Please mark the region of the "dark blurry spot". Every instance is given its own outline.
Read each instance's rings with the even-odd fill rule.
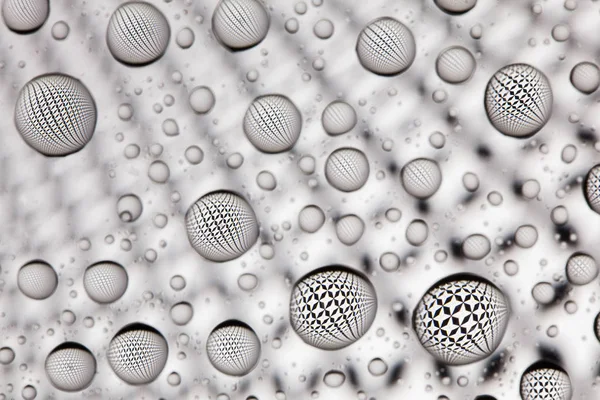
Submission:
[[[569,245],[573,246],[577,244],[578,240],[572,241],[571,238],[572,235],[576,235],[576,232],[572,226],[568,225],[564,225],[560,226],[555,226],[555,233],[559,235],[558,241],[560,242],[564,242]]]
[[[593,130],[592,129],[583,127],[578,130],[577,135],[580,140],[584,142],[591,142],[595,143],[597,141],[597,137]]]
[[[460,240],[456,239],[452,239],[452,241],[450,244],[450,248],[452,256],[456,258],[463,258],[462,247],[462,243]]]
[[[310,374],[308,380],[308,387],[311,389],[313,389],[317,387],[320,383],[319,374],[315,372]]]
[[[480,395],[474,398],[476,399],[473,400],[496,400],[496,398],[492,396],[488,395]]]
[[[400,361],[393,365],[390,370],[388,377],[388,385],[395,385],[400,378],[401,380],[404,367],[404,363]]]
[[[452,378],[448,366],[436,359],[435,364],[435,370],[436,370],[438,374],[437,374],[440,381],[445,378]]]
[[[483,145],[479,145],[477,148],[477,154],[482,158],[487,159],[491,158],[492,154],[490,149],[487,146]]]
[[[348,365],[345,374],[350,384],[355,388],[359,386],[358,376],[355,369],[350,365]]]
[[[408,326],[409,322],[409,313],[407,308],[403,305],[402,309],[398,311],[394,311],[394,317],[398,322],[404,326]]]
[[[373,270],[373,264],[371,261],[371,260],[367,254],[366,254],[362,256],[362,262],[363,270],[366,272],[364,273],[370,274]]]
[[[424,200],[419,200],[417,205],[420,212],[425,213],[429,213],[430,208],[428,203]]]
[[[391,162],[388,166],[387,169],[390,173],[391,174],[396,174],[399,172],[399,168],[397,164],[395,162]]]
[[[523,188],[523,182],[517,180],[512,183],[512,189],[514,194],[519,197],[523,195],[522,186]]]
[[[542,344],[538,348],[538,353],[543,360],[548,361],[554,363],[558,365],[562,365],[562,358],[557,349],[555,348],[551,348]]]
[[[495,374],[499,374],[502,370],[503,360],[502,355],[498,353],[487,360],[482,376],[484,380],[493,379]]]

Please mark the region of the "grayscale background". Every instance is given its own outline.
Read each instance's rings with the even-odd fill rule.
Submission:
[[[507,400],[519,398],[519,381],[524,370],[540,358],[541,347],[557,353],[572,382],[575,400],[600,398],[597,386],[600,350],[593,323],[599,309],[599,279],[580,287],[571,287],[555,305],[540,307],[530,293],[536,282],[565,283],[565,262],[575,250],[585,251],[600,261],[600,216],[587,207],[580,180],[600,158],[595,129],[600,121],[599,94],[583,95],[569,83],[571,67],[582,61],[598,62],[600,3],[578,0],[576,10],[568,10],[562,1],[481,1],[465,15],[448,16],[430,0],[362,1],[325,0],[317,7],[308,0],[305,15],[294,13],[295,0],[268,0],[271,27],[264,41],[249,50],[232,53],[220,45],[211,32],[211,17],[217,0],[151,0],[170,21],[171,39],[164,57],[148,66],[133,68],[117,62],[108,51],[105,38],[108,20],[120,1],[51,0],[50,17],[37,33],[19,36],[0,23],[0,347],[11,347],[17,356],[10,365],[0,365],[0,398],[20,399],[23,386],[34,385],[39,399],[247,399],[432,399],[471,399],[483,393]],[[422,348],[409,322],[412,311],[425,291],[439,279],[457,272],[474,272],[494,282],[509,298],[512,315],[492,369],[490,359],[446,370],[451,379],[443,381],[432,357]],[[367,334],[348,348],[328,352],[306,345],[289,326],[289,298],[294,281],[310,271],[329,264],[343,264],[366,273],[378,295],[377,317]],[[65,157],[47,158],[27,146],[14,126],[14,107],[20,88],[33,77],[57,71],[80,79],[93,95],[99,114],[93,139],[82,151]],[[259,242],[243,256],[227,263],[212,263],[199,256],[189,244],[184,223],[185,212],[198,197],[221,188],[242,193],[255,210],[261,228]],[[554,93],[553,113],[547,125],[531,139],[514,139],[498,133],[488,121],[483,102],[486,83],[497,69],[514,62],[527,62],[547,74]],[[107,344],[121,327],[132,322],[145,322],[165,334],[170,354],[163,372],[153,383],[139,387],[130,386],[115,376],[106,359]],[[361,67],[354,49],[359,32],[369,21],[382,16],[392,16],[410,27],[417,44],[416,60],[406,72],[394,77],[380,77]],[[245,111],[256,96],[272,93],[284,94],[296,104],[304,117],[301,137],[290,152],[262,155],[246,138],[241,126]],[[255,330],[263,345],[259,364],[248,376],[231,378],[214,369],[205,355],[206,338],[213,328],[226,319],[242,319]],[[91,386],[82,393],[62,393],[51,386],[43,369],[46,355],[63,341],[77,341],[91,350],[99,364]],[[348,145],[366,153],[371,169],[367,184],[357,192],[343,193],[328,185],[324,173],[325,160],[332,150]],[[86,266],[103,259],[118,262],[129,272],[129,286],[123,298],[110,305],[97,305],[86,294],[81,280]],[[400,185],[399,168],[417,156],[439,161],[443,183],[424,213]],[[58,290],[47,300],[31,300],[20,292],[15,281],[20,266],[33,259],[46,260],[59,274]],[[474,54],[478,65],[470,81],[460,85],[445,84],[435,73],[435,60],[440,51],[451,45],[462,45]],[[359,120],[352,132],[335,137],[326,135],[320,121],[325,106],[338,98],[354,106]],[[453,257],[452,246],[474,232],[488,236],[493,249],[484,260],[470,261]],[[354,213],[365,221],[365,235],[351,248],[337,240],[334,219]],[[328,216],[324,226],[312,235],[298,227],[298,212],[309,203],[319,205]],[[205,116],[193,113],[188,101],[190,91],[201,84],[212,88],[217,103]],[[143,214],[134,223],[121,222],[115,207],[120,196],[134,193],[143,201]],[[535,225],[540,237],[529,250],[506,244],[522,224]],[[406,226],[417,217],[429,224],[429,238],[418,248],[406,241]],[[176,326],[168,314],[173,303],[191,302],[195,315],[186,326]],[[171,169],[169,181],[158,185],[148,177],[149,164],[160,159]],[[550,217],[551,210],[560,204],[569,211],[568,233],[560,235]],[[529,200],[514,192],[514,184],[535,178],[542,187],[537,197]],[[333,37],[323,40],[313,34],[313,24],[325,17],[335,25]],[[384,252],[395,252],[403,262],[396,272],[385,272],[378,262]],[[345,384],[333,389],[322,382],[325,372],[335,369],[347,373]],[[264,169],[276,176],[277,188],[269,192],[258,187],[255,176]],[[179,48],[174,38],[185,26],[193,30],[196,39],[189,49]],[[316,158],[316,172],[306,176],[296,164],[304,154]],[[374,358],[383,358],[389,369],[382,377],[369,374],[368,363]],[[61,41],[52,38],[51,27],[61,19],[70,26],[69,36]],[[562,43],[552,39],[552,28],[561,22],[570,26],[570,38]],[[203,162],[192,166],[183,155],[192,144],[204,151]],[[258,287],[250,292],[239,288],[238,277],[247,273],[258,277]],[[465,172],[477,173],[480,185],[471,195],[461,183]],[[169,138],[160,127],[166,118],[176,119],[180,134]],[[437,130],[447,137],[443,149],[431,147],[428,136]],[[564,163],[560,154],[567,144],[578,148],[574,162]],[[117,116],[120,103],[133,106],[134,116],[127,122]],[[175,274],[185,277],[186,288],[176,292],[168,283]],[[234,170],[225,162],[232,153],[241,153],[244,165]],[[509,277],[502,267],[507,259],[518,261],[519,273]],[[286,20],[293,17],[299,19],[299,31],[292,35],[283,28]],[[130,143],[141,147],[140,156],[129,160],[123,152]],[[401,209],[402,219],[393,223],[384,216],[389,208]],[[501,193],[504,202],[494,207],[486,198],[492,190]],[[431,95],[438,89],[446,92],[446,101],[436,104]],[[166,382],[171,371],[182,376],[178,387]],[[260,256],[261,245],[272,245],[274,257]],[[158,213],[169,217],[164,229],[153,222]],[[317,72],[312,65],[317,56],[325,60],[325,69]],[[436,262],[433,255],[441,249],[449,253],[446,261]],[[469,31],[479,23],[482,37],[474,40]],[[62,315],[67,309],[77,318],[69,325]],[[574,314],[564,309],[567,300],[577,304]],[[559,329],[555,338],[546,333],[553,324]],[[255,82],[246,77],[253,69],[259,73]],[[488,159],[477,154],[480,148],[490,151]],[[164,103],[168,94],[176,100],[170,107]],[[93,327],[84,326],[85,317],[93,317]],[[469,378],[467,385],[458,386],[459,377]],[[156,261],[147,255],[150,248],[157,253]]]

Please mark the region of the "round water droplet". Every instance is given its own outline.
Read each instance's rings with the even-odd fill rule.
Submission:
[[[148,177],[156,183],[166,183],[170,176],[170,171],[168,166],[162,161],[158,160],[151,163],[148,169]]]
[[[554,224],[559,225],[563,225],[567,223],[568,221],[568,213],[567,209],[563,206],[557,206],[552,210],[551,214],[551,218]]]
[[[566,267],[566,274],[569,282],[574,285],[585,285],[593,281],[599,275],[599,268],[594,258],[588,254],[582,253],[574,253],[568,259]]]
[[[49,13],[49,0],[4,0],[2,7],[2,16],[7,27],[11,30],[18,33],[30,33],[36,31],[44,24],[48,17]]]
[[[446,140],[445,136],[441,132],[435,131],[429,136],[429,142],[431,146],[437,149],[440,149],[444,147]]]
[[[393,222],[397,222],[401,219],[402,213],[399,209],[395,208],[391,208],[387,210],[386,211],[385,216],[388,221]]]
[[[347,103],[342,101],[334,101],[327,106],[323,112],[321,119],[323,127],[327,133],[334,136],[346,133],[353,129],[357,122],[357,116],[353,107]]]
[[[520,247],[525,248],[529,248],[536,244],[538,238],[538,234],[537,230],[534,226],[530,225],[523,225],[516,229],[515,236],[515,244]]]
[[[109,345],[107,356],[108,361],[112,369],[119,378],[132,385],[140,385],[149,383],[155,380],[161,373],[167,361],[168,353],[168,345],[163,335],[152,327],[141,323],[134,323],[124,327],[114,336]]]
[[[406,238],[409,243],[414,246],[420,246],[426,241],[428,236],[429,230],[428,226],[426,222],[420,219],[415,220],[411,221],[406,230]]]
[[[54,39],[58,40],[62,40],[66,39],[70,31],[70,29],[67,23],[63,21],[58,21],[52,26],[51,33]]]
[[[285,23],[284,27],[288,33],[293,34],[299,31],[299,21],[295,18],[289,18]]]
[[[84,273],[83,282],[86,292],[91,299],[99,303],[112,303],[122,297],[126,290],[128,285],[128,275],[124,267],[112,261],[103,261],[90,265]]]
[[[416,53],[416,45],[414,37],[411,31],[403,24],[394,18],[388,17],[383,17],[370,22],[360,33],[356,46],[356,51],[361,65],[368,70],[376,74],[387,76],[400,74],[409,68],[415,59]]]
[[[413,313],[413,327],[423,347],[438,360],[448,365],[463,365],[481,360],[491,355],[499,345],[508,325],[509,315],[508,301],[502,292],[490,282],[478,276],[467,274],[456,274],[443,279],[431,287],[420,300]]]
[[[300,158],[298,162],[298,166],[303,173],[307,175],[314,173],[316,166],[316,161],[314,157],[310,155],[308,155]]]
[[[568,164],[574,161],[576,157],[577,153],[577,148],[573,145],[568,145],[563,148],[563,149],[561,153],[561,157],[562,161]]]
[[[106,37],[108,48],[115,59],[125,64],[134,65],[143,65],[151,63],[160,58],[166,51],[170,38],[170,29],[167,19],[156,7],[149,3],[140,1],[132,1],[120,5],[114,12],[109,21]]]
[[[441,52],[436,60],[436,70],[439,77],[447,83],[456,84],[466,82],[472,75],[476,66],[476,62],[474,57],[466,48],[459,46],[454,46],[445,49]]]
[[[199,114],[205,114],[212,110],[216,102],[215,97],[213,91],[208,87],[204,86],[194,87],[190,93],[189,98],[189,104],[193,111]]]
[[[256,178],[256,182],[259,187],[264,190],[271,191],[275,189],[277,185],[277,182],[275,176],[269,171],[260,171]]]
[[[365,154],[360,150],[353,148],[340,148],[331,153],[327,159],[325,166],[325,176],[330,185],[339,190],[345,192],[350,192],[355,191],[364,186],[368,179],[370,171],[369,163]]]
[[[96,123],[97,113],[94,99],[86,87],[78,80],[70,76],[57,74],[40,75],[28,82],[20,91],[15,108],[15,122],[17,129],[27,144],[42,154],[49,156],[63,156],[74,153],[82,149],[92,138]]]
[[[332,22],[328,19],[321,19],[315,23],[314,28],[313,26],[313,31],[316,36],[321,39],[328,39],[333,35],[334,31],[334,26]]]
[[[164,120],[162,124],[162,129],[166,136],[177,136],[179,133],[179,128],[177,122],[173,119],[169,118],[169,119]]]
[[[11,363],[15,358],[15,354],[11,347],[3,347],[1,348],[0,349],[0,364],[5,365],[7,365]]]
[[[193,165],[196,165],[202,162],[204,157],[204,154],[201,148],[197,146],[194,145],[189,147],[185,150],[185,157],[188,162]]]
[[[249,141],[259,150],[268,153],[278,153],[291,149],[299,138],[302,126],[302,115],[296,106],[286,97],[281,95],[273,94],[258,97],[254,99],[245,114],[243,124],[244,131]]]
[[[198,199],[188,210],[186,214],[186,224],[189,241],[197,252],[208,260],[218,262],[229,261],[239,257],[252,247],[258,238],[259,233],[258,222],[251,206],[241,197],[235,193],[224,191],[215,191],[207,194]]]
[[[480,260],[487,256],[491,250],[491,244],[489,240],[486,236],[479,234],[474,234],[467,237],[462,244],[462,251],[465,258],[473,260]]]
[[[88,387],[91,383],[96,372],[96,359],[88,349],[78,343],[70,342],[65,342],[52,350],[46,359],[45,364],[46,373],[52,385],[59,390],[70,392],[81,391]]]
[[[181,378],[179,374],[175,372],[171,372],[167,377],[167,383],[172,386],[177,386],[181,384]]]
[[[124,121],[128,121],[133,117],[134,113],[134,109],[131,104],[126,103],[119,105],[118,111],[118,115],[120,119]]]
[[[177,325],[185,325],[192,319],[193,315],[193,308],[191,304],[186,302],[181,302],[172,306],[170,312],[170,316],[173,322]]]
[[[179,275],[176,275],[171,278],[170,283],[171,288],[176,291],[179,291],[185,288],[186,284],[186,279]]]
[[[52,295],[56,289],[58,284],[58,277],[52,266],[44,261],[38,260],[34,260],[22,266],[18,273],[17,280],[17,284],[21,292],[29,298],[39,300],[45,299]]]
[[[270,21],[268,12],[262,4],[256,0],[221,0],[217,6],[212,17],[212,29],[216,37],[222,45],[232,50],[244,50],[255,46],[261,42],[268,33]]]
[[[143,206],[141,201],[138,196],[132,194],[128,194],[120,197],[117,203],[117,212],[120,219],[124,222],[132,222],[138,219],[141,215],[143,210]]]
[[[294,286],[290,302],[290,319],[293,328],[303,341],[315,347],[325,350],[336,350],[350,345],[360,339],[369,329],[376,315],[377,303],[375,289],[366,277],[348,268],[339,266],[328,266],[313,271],[301,278]],[[319,301],[314,303],[314,293],[319,293]]]
[[[558,24],[553,27],[552,32],[552,38],[558,42],[562,42],[568,40],[570,36],[570,29],[568,25],[564,24]]]
[[[298,217],[298,224],[302,230],[308,233],[313,233],[319,230],[323,225],[325,221],[325,215],[321,208],[315,205],[308,205],[301,210]]]
[[[523,196],[528,199],[533,199],[537,197],[541,189],[540,184],[536,179],[531,179],[524,182],[521,189]]]
[[[229,168],[235,169],[240,168],[244,161],[244,157],[239,153],[233,153],[227,158],[226,162]]]
[[[574,66],[570,74],[570,80],[572,84],[576,89],[585,94],[590,94],[596,91],[600,85],[600,70],[596,64],[589,62],[581,62]]]
[[[37,391],[35,387],[31,385],[26,385],[23,389],[21,394],[24,400],[32,400],[36,398],[37,396]]]
[[[532,296],[536,302],[543,305],[547,305],[552,303],[556,297],[556,293],[554,288],[551,283],[545,282],[539,282],[533,287],[532,292]]]
[[[323,378],[323,381],[328,387],[335,388],[339,387],[345,382],[346,378],[345,374],[343,372],[336,370],[331,370],[326,373]]]
[[[341,217],[336,223],[335,230],[336,228],[336,234],[339,240],[344,244],[348,246],[351,246],[358,242],[364,233],[365,225],[362,219],[355,215],[352,214]]]
[[[474,173],[470,172],[468,172],[463,175],[462,180],[464,186],[467,191],[471,192],[475,192],[479,188],[479,184],[480,184],[478,176]]]
[[[509,276],[513,276],[517,274],[519,270],[519,266],[517,262],[513,260],[507,260],[503,265],[503,266],[505,273]]]
[[[517,138],[527,138],[540,131],[550,118],[553,102],[553,95],[549,81],[541,71],[527,64],[512,64],[502,68],[495,73],[489,81],[486,88],[485,101],[486,111],[492,125],[500,132],[505,135]]]
[[[571,382],[567,373],[561,368],[553,364],[546,362],[537,362],[525,370],[521,377],[520,384],[520,395],[523,400],[537,400],[542,399],[565,400],[571,400],[573,391]]]
[[[379,376],[383,375],[387,372],[388,368],[387,364],[380,358],[374,358],[369,362],[368,367],[368,371],[374,376]]]
[[[187,27],[183,28],[177,33],[176,40],[177,45],[183,49],[186,49],[192,46],[194,42],[195,38],[195,37],[194,33],[190,28]]]
[[[391,272],[396,271],[399,267],[401,262],[399,257],[395,253],[387,252],[380,257],[379,263],[382,269],[387,272]]]
[[[260,356],[261,350],[260,342],[254,331],[246,324],[242,322],[233,320],[229,320],[224,322],[216,327],[210,334],[206,343],[206,347],[207,355],[211,363],[216,369],[225,374],[235,376],[240,376],[248,374],[257,364]]]
[[[246,291],[250,291],[254,289],[258,286],[258,278],[253,274],[245,273],[247,274],[242,274],[238,279],[238,285],[242,290]]]
[[[407,192],[418,199],[426,199],[434,195],[439,188],[442,182],[442,177],[440,168],[437,162],[426,158],[418,158],[407,163],[402,169],[400,174],[402,185]]]

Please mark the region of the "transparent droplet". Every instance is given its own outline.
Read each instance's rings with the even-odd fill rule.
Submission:
[[[414,61],[416,54],[416,45],[414,37],[410,29],[396,19],[389,17],[383,17],[370,22],[360,33],[356,46],[356,51],[361,65],[368,70],[376,74],[383,75],[396,75],[401,73],[408,69]]]
[[[344,373],[340,371],[336,370],[331,370],[326,373],[323,378],[323,382],[329,387],[334,388],[340,387],[345,381],[346,377]]]
[[[353,107],[347,103],[342,101],[334,101],[327,106],[323,112],[321,119],[323,127],[327,133],[334,136],[346,133],[353,129],[357,122],[357,116]]]
[[[298,218],[298,224],[302,230],[308,233],[313,233],[319,230],[323,225],[325,221],[325,215],[321,208],[315,205],[310,205],[303,208],[300,212]]]
[[[476,66],[476,62],[474,57],[466,48],[459,46],[454,46],[445,49],[440,53],[436,61],[436,70],[439,77],[447,83],[456,84],[466,82],[472,75]]]
[[[293,289],[290,304],[290,318],[292,326],[301,339],[312,346],[326,350],[335,350],[348,346],[361,338],[369,329],[375,317],[377,308],[377,300],[375,290],[369,280],[357,272],[341,266],[329,266],[315,270],[298,280]],[[314,293],[320,293],[320,302],[314,302]]]
[[[121,379],[126,382],[133,385],[140,385],[149,383],[156,379],[163,369],[167,361],[168,351],[168,345],[163,335],[151,326],[139,323],[134,323],[124,327],[114,336],[110,342],[107,353],[107,358],[110,365],[115,374]]]
[[[325,168],[325,176],[330,185],[339,190],[345,192],[350,192],[355,191],[364,186],[368,179],[370,171],[369,163],[365,154],[360,150],[353,148],[340,148],[331,153],[326,161]]]
[[[254,331],[246,324],[242,322],[233,320],[223,322],[210,333],[206,343],[206,349],[208,357],[211,363],[216,369],[225,374],[235,376],[240,376],[248,374],[257,364],[260,356],[261,350],[260,342]]]
[[[224,191],[216,191],[204,195],[191,205],[186,214],[186,224],[189,241],[197,252],[208,260],[219,262],[232,260],[242,255],[253,246],[258,237],[258,222],[251,206],[241,197],[235,193]]]
[[[483,278],[469,274],[457,274],[445,278],[433,285],[424,295],[414,310],[413,321],[414,328],[422,345],[430,354],[443,363],[451,365],[460,365],[472,363],[483,359],[491,355],[499,345],[508,325],[509,313],[508,300],[496,286]],[[470,305],[477,304],[476,308]]]
[[[58,277],[51,265],[41,260],[34,260],[22,266],[19,271],[17,277],[17,284],[21,292],[26,296],[32,299],[39,300],[46,299],[54,293],[58,284]]]
[[[365,225],[361,218],[353,214],[341,217],[337,222],[335,226],[336,234],[339,240],[344,244],[348,246],[354,245],[355,243],[359,241],[363,234],[364,233]]]
[[[194,87],[190,93],[189,98],[189,104],[193,111],[199,114],[206,114],[212,110],[216,102],[215,97],[213,91],[208,87],[204,86]]]
[[[106,37],[108,48],[115,59],[125,64],[136,65],[143,65],[151,63],[160,58],[166,51],[170,38],[170,29],[167,19],[155,6],[146,2],[137,1],[121,4],[114,12],[109,21]]]
[[[194,313],[193,308],[191,304],[186,302],[181,302],[172,306],[170,312],[170,316],[173,322],[177,325],[186,325],[192,318]]]
[[[128,194],[120,197],[117,203],[117,212],[120,219],[124,222],[132,222],[138,219],[141,215],[143,210],[143,206],[141,201],[137,195],[133,194]]]

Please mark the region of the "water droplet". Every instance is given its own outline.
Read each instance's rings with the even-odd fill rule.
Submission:
[[[176,40],[177,45],[183,49],[187,49],[191,47],[193,45],[195,38],[194,32],[193,32],[190,28],[187,27],[183,28],[177,33]]]
[[[120,219],[124,222],[132,222],[138,219],[141,215],[143,210],[143,206],[141,201],[138,196],[132,194],[128,194],[120,197],[117,203],[117,212]]]
[[[193,315],[193,308],[191,304],[186,302],[181,302],[172,306],[170,312],[170,316],[173,322],[177,325],[185,325],[192,319]]]
[[[70,29],[68,25],[65,21],[58,21],[52,26],[51,33],[54,39],[57,40],[62,40],[66,39],[70,31]]]
[[[207,354],[211,363],[216,369],[225,374],[235,376],[240,376],[248,374],[257,364],[260,356],[261,348],[260,342],[254,331],[246,324],[239,321],[230,320],[224,322],[215,328],[210,334],[207,340],[206,347]]]
[[[370,327],[376,315],[377,303],[376,294],[374,288],[367,278],[348,268],[339,266],[330,266],[315,270],[301,278],[295,285],[293,289],[290,304],[290,318],[292,326],[303,341],[317,348],[328,350],[335,350],[348,346],[361,338]],[[319,302],[313,304],[314,293],[321,293]]]
[[[416,44],[412,32],[403,24],[397,20],[390,17],[383,17],[370,22],[360,33],[356,47],[359,60],[362,66],[373,73],[381,75],[396,75],[401,73],[408,69],[414,61],[416,54]]]

